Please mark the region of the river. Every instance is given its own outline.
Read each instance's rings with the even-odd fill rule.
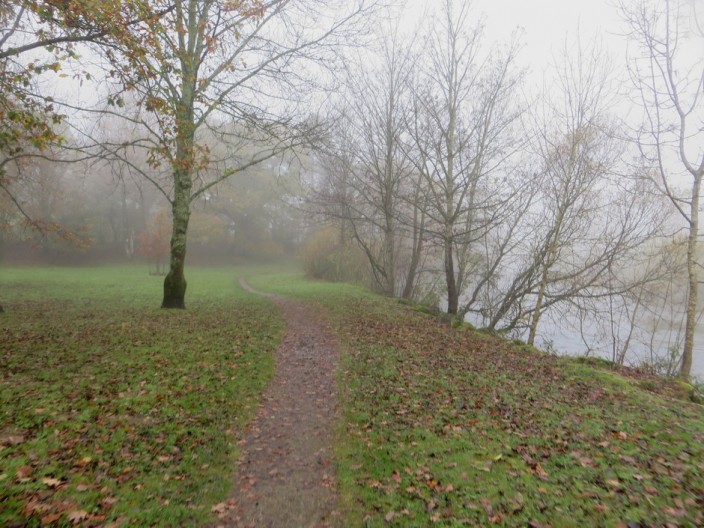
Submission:
[[[538,347],[567,355],[590,355],[611,360],[613,356],[612,341],[603,329],[597,329],[595,323],[588,323],[579,330],[579,321],[574,317],[563,317],[558,321],[551,317],[546,317],[541,323],[536,341]],[[635,328],[625,360],[626,365],[636,366],[646,362],[651,362],[658,357],[664,359],[668,354],[668,350],[672,347],[679,351],[681,346],[675,331],[661,330],[651,332]],[[704,382],[704,329],[699,326],[695,334],[695,346],[693,354],[692,377]],[[625,336],[628,328],[615,329]],[[528,337],[526,332],[522,338]]]

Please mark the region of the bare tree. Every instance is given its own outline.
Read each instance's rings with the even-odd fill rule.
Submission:
[[[632,56],[630,74],[638,95],[638,101],[643,111],[643,121],[637,132],[636,139],[643,157],[656,168],[655,182],[659,189],[669,200],[684,222],[687,234],[687,308],[682,358],[679,376],[685,379],[690,378],[698,308],[698,265],[697,261],[701,189],[704,172],[704,130],[701,126],[703,113],[702,104],[704,97],[704,55],[700,52],[704,46],[704,33],[697,23],[704,13],[696,11],[701,4],[676,0],[660,2],[641,0],[634,7],[622,4],[622,12],[630,31],[629,35],[638,47]],[[688,190],[679,189],[689,179]]]
[[[403,184],[410,176],[410,166],[403,153],[400,142],[405,121],[407,81],[413,69],[410,52],[395,36],[382,41],[378,66],[369,68],[367,64],[375,62],[373,57],[365,58],[365,66],[350,72],[348,80],[348,95],[342,120],[348,140],[344,144],[345,152],[338,152],[339,169],[347,173],[346,181],[347,191],[337,195],[345,200],[343,210],[357,242],[367,255],[377,288],[386,295],[395,295],[397,288],[397,271],[399,260],[401,193]]]
[[[659,224],[652,201],[643,198],[644,182],[620,172],[624,144],[616,141],[615,124],[609,116],[608,65],[596,50],[585,52],[579,44],[572,53],[565,52],[550,83],[554,90],[544,94],[543,105],[534,105],[528,134],[538,169],[530,178],[536,193],[525,223],[518,227],[520,241],[513,250],[521,257],[512,261],[512,278],[497,286],[496,301],[490,306],[487,326],[507,330],[527,328],[529,344],[534,344],[542,317],[551,308],[582,308],[585,314],[596,302],[627,291],[629,284],[621,283],[617,287],[608,280],[614,270],[624,267],[639,246],[651,237]]]
[[[492,173],[515,149],[510,129],[519,114],[511,99],[521,76],[512,70],[517,47],[511,46],[504,56],[484,53],[481,45],[482,27],[470,25],[470,11],[467,4],[446,0],[428,39],[428,66],[420,71],[414,94],[414,112],[410,127],[416,168],[425,180],[429,237],[442,247],[448,313],[457,314],[460,308],[460,298],[469,276],[476,272],[477,244],[483,240],[492,227],[500,223],[506,197],[501,194],[498,182],[492,179]]]
[[[328,151],[320,157],[327,173],[311,202],[323,207],[327,217],[337,217],[343,232],[349,232],[367,257],[375,288],[387,295],[400,294],[408,299],[413,296],[424,250],[424,212],[418,205],[422,201],[423,179],[409,160],[406,148],[411,76],[417,64],[410,47],[401,41],[396,30],[390,30],[390,36],[381,40],[378,54],[366,53],[357,67],[350,67],[347,78],[343,107],[332,131]]]

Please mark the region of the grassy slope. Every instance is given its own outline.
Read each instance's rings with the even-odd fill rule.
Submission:
[[[74,269],[62,268],[1,269],[1,301],[7,312],[0,317],[0,526],[30,526],[45,523],[67,524],[72,520],[88,525],[124,521],[126,525],[191,525],[212,519],[210,507],[224,498],[230,487],[236,439],[244,423],[251,418],[260,392],[273,373],[273,352],[282,335],[283,324],[271,303],[239,290],[236,269],[189,269],[188,311],[180,312],[159,310],[162,278],[148,276],[144,267]]]
[[[555,358],[465,329],[451,329],[392,300],[378,298],[353,287],[307,282],[296,276],[251,276],[253,286],[325,304],[346,346],[342,376],[344,420],[340,437],[338,472],[350,526],[442,526],[485,525],[578,527],[585,526],[704,526],[704,424],[702,407],[653,395],[638,388],[638,383],[569,359]]]

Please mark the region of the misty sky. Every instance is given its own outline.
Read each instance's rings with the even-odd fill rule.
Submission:
[[[540,76],[552,61],[552,56],[559,53],[566,36],[572,39],[579,33],[584,42],[599,40],[613,53],[615,61],[625,60],[625,38],[618,34],[623,32],[623,24],[620,18],[617,6],[617,0],[472,0],[472,12],[484,15],[486,36],[490,41],[507,42],[515,30],[521,30],[520,41],[523,45],[520,62],[525,66],[529,66],[532,74]],[[407,0],[406,13],[408,27],[412,27],[424,11],[432,13],[434,8],[440,9],[441,0]]]

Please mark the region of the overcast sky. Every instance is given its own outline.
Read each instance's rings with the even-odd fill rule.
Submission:
[[[617,8],[617,0],[472,0],[472,12],[484,16],[486,38],[490,41],[507,42],[515,30],[519,29],[521,33],[520,41],[523,45],[520,61],[522,65],[530,68],[532,75],[541,76],[552,60],[553,55],[559,53],[567,35],[572,40],[578,33],[584,43],[600,40],[613,56],[614,62],[625,61],[626,46],[624,37],[619,35],[624,27]],[[405,12],[409,28],[418,20],[423,12],[432,12],[441,8],[442,0],[407,0]]]

